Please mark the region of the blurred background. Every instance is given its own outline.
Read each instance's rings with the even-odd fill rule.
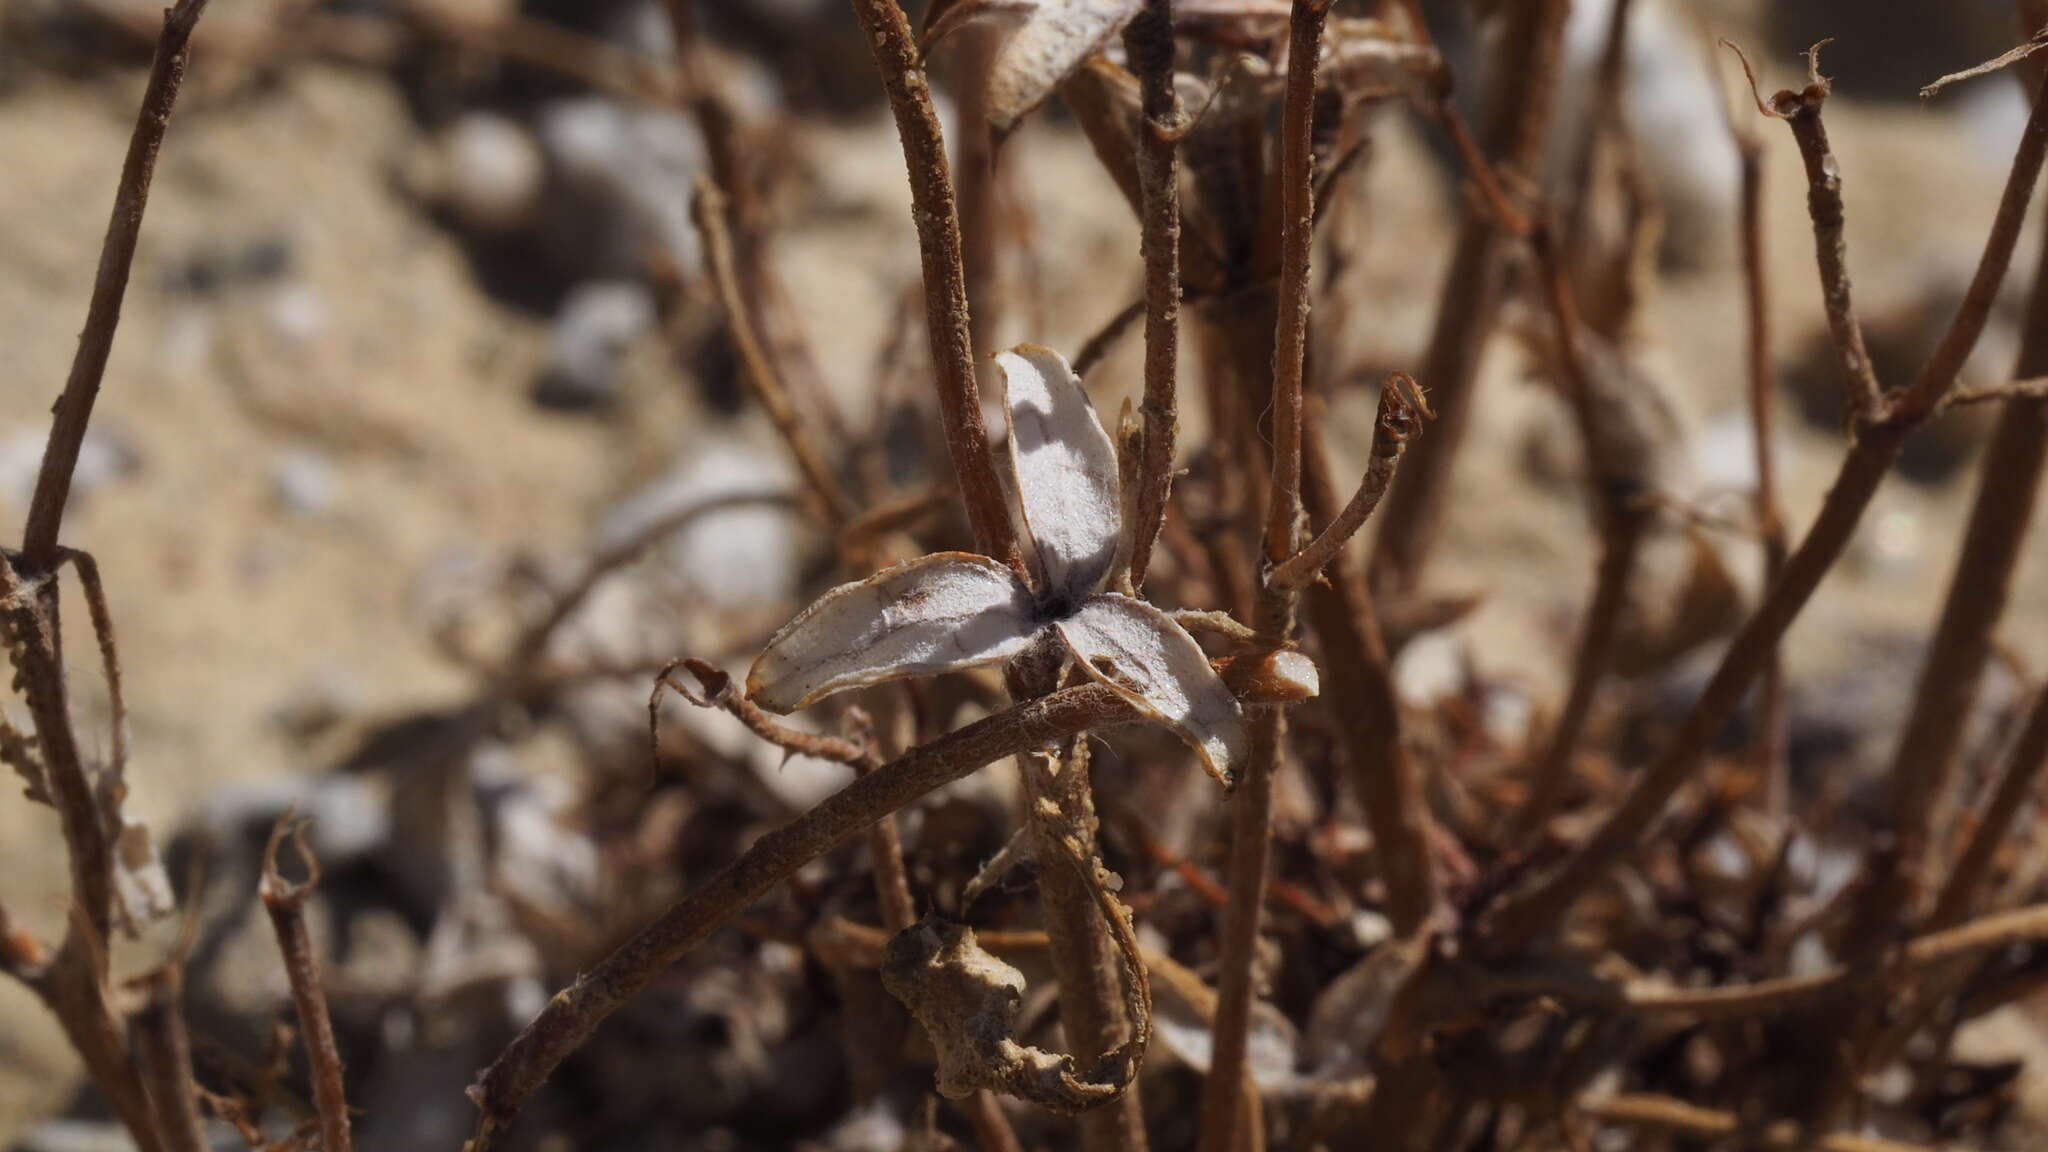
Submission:
[[[473,1116],[462,1087],[562,977],[745,841],[839,785],[838,767],[785,759],[716,714],[672,706],[662,763],[648,765],[645,703],[654,668],[685,652],[737,667],[830,573],[830,543],[793,512],[797,481],[768,420],[747,398],[688,210],[707,144],[661,85],[675,42],[660,0],[213,0],[163,155],[105,391],[85,444],[65,538],[100,559],[126,670],[134,799],[205,920],[192,978],[202,1077],[260,1058],[286,991],[252,900],[256,845],[288,803],[311,815],[330,882],[321,930],[365,1148],[455,1148]],[[1688,701],[1756,585],[1758,547],[1740,528],[1754,482],[1736,235],[1737,164],[1716,82],[1745,91],[1719,36],[1745,46],[1766,92],[1804,82],[1800,51],[1823,37],[1857,293],[1882,379],[1904,381],[1929,350],[1972,272],[2026,109],[2012,74],[1971,82],[1923,102],[1917,89],[2020,40],[2009,6],[1992,0],[1635,0],[1623,100],[1662,226],[1643,277],[1637,360],[1676,429],[1661,481],[1702,525],[1651,557],[1699,626],[1680,650],[1646,653],[1601,724],[1647,735]],[[882,445],[868,466],[904,491],[946,477],[923,464],[933,426],[913,235],[897,139],[858,28],[843,0],[706,0],[697,9],[708,62],[737,114],[787,322],[775,333],[807,410],[840,436]],[[874,1008],[795,944],[792,914],[771,909],[612,1029],[544,1108],[582,1148],[902,1147],[909,1108],[868,1104],[839,1041],[840,1016]],[[20,523],[79,327],[160,12],[149,0],[0,0],[0,524]],[[1533,375],[1541,313],[1514,301],[1483,361],[1475,419],[1427,585],[1477,606],[1403,649],[1396,672],[1410,706],[1484,697],[1491,723],[1515,729],[1556,706],[1595,557],[1566,411]],[[1922,433],[1788,643],[1794,785],[1849,796],[1884,767],[1948,573],[1992,410],[1960,411]],[[1072,353],[1140,291],[1137,226],[1079,130],[1055,107],[1002,145],[999,203],[1021,242],[1000,255],[995,347],[1031,339]],[[1369,155],[1343,188],[1344,308],[1322,330],[1361,376],[1418,365],[1455,231],[1459,186],[1438,130],[1398,104],[1376,115]],[[1740,100],[1737,123],[1762,133],[1784,505],[1795,530],[1811,517],[1844,446],[1840,385],[1820,314],[1802,177],[1790,136]],[[54,1152],[121,1147],[48,1014],[20,988],[0,984],[0,1146]],[[0,807],[0,898],[46,938],[61,933],[67,877],[54,818],[9,790]],[[910,832],[916,865],[939,875],[1000,845],[1005,783],[990,779],[924,811]],[[1981,726],[1989,741],[2048,652],[2048,579],[2038,546],[2022,571]],[[598,556],[666,515],[719,502],[605,580],[522,666],[520,640]],[[1988,384],[2009,374],[2037,249],[2031,220],[2007,294],[1966,376]],[[1584,123],[1609,0],[1574,3],[1559,127]],[[1489,2],[1429,6],[1453,66],[1476,75]],[[1984,1062],[2040,1054],[2048,1020],[2024,1011],[1967,1040]],[[1338,396],[1330,424],[1347,475],[1364,459],[1374,404],[1368,388]],[[1087,379],[1105,415],[1141,388],[1135,330]],[[1157,833],[1219,871],[1223,841],[1193,816]],[[2048,1124],[2048,1080],[2011,1087],[2016,1123]],[[103,705],[83,638],[70,651],[89,715]],[[821,870],[799,902],[859,887]],[[169,945],[160,930],[121,953],[132,967]],[[1139,861],[1138,841],[1112,828],[1112,855]]]

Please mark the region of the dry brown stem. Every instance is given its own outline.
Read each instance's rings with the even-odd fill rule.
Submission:
[[[1582,329],[1564,263],[1550,228],[1539,228],[1532,236],[1532,244],[1553,322],[1563,388],[1579,434],[1588,469],[1588,482],[1601,542],[1601,556],[1574,658],[1572,677],[1565,704],[1536,765],[1531,798],[1517,818],[1517,839],[1535,834],[1549,821],[1570,777],[1573,758],[1616,644],[1637,557],[1653,516],[1645,496],[1651,479],[1642,473],[1642,459],[1605,431],[1617,417],[1597,410],[1611,392],[1596,385],[1586,360]]]
[[[702,242],[707,270],[727,317],[727,326],[740,357],[751,392],[770,417],[804,478],[813,513],[827,526],[843,525],[849,513],[842,487],[794,409],[777,365],[763,344],[758,327],[736,275],[731,232],[727,217],[727,197],[707,176],[698,177],[692,202],[692,217]]]
[[[1397,372],[1383,384],[1368,466],[1353,497],[1316,538],[1268,573],[1268,582],[1275,587],[1298,590],[1315,580],[1371,516],[1393,480],[1406,445],[1422,431],[1423,421],[1434,416],[1419,386],[1405,373]]]
[[[2048,105],[2037,94],[1972,285],[1933,358],[1906,394],[1879,419],[1866,425],[1847,453],[1818,517],[1754,612],[1739,631],[1663,754],[1636,779],[1622,800],[1563,864],[1535,885],[1511,897],[1495,911],[1488,931],[1496,946],[1511,948],[1555,928],[1578,896],[1651,832],[1672,796],[1692,777],[1713,741],[1816,588],[1842,552],[1912,428],[1932,410],[1985,323],[1996,285],[2002,281],[2048,145]],[[1824,290],[1833,264],[1826,226],[1815,224]],[[1802,108],[1810,100],[1815,121],[1826,87],[1818,82],[1792,100]],[[1809,198],[1822,214],[1830,210],[1827,198]]]
[[[145,994],[144,1004],[131,1020],[137,1061],[155,1111],[156,1133],[167,1152],[208,1152],[191,1063],[191,1044],[182,1006],[183,989],[182,960],[176,958],[135,981]]]
[[[871,740],[856,741],[796,730],[780,723],[736,689],[729,675],[700,659],[684,658],[670,662],[657,674],[649,702],[650,729],[657,752],[659,747],[659,706],[664,689],[672,689],[695,706],[726,711],[762,739],[789,752],[845,764],[861,774],[875,770],[882,762]],[[910,926],[917,918],[901,850],[900,835],[893,815],[877,821],[868,831],[870,856],[885,927],[897,932]],[[687,669],[700,683],[696,693],[672,676],[678,668]]]
[[[1280,266],[1272,365],[1272,459],[1262,567],[1268,573],[1297,554],[1302,533],[1303,378],[1305,373],[1311,291],[1310,262],[1314,245],[1314,115],[1323,33],[1332,0],[1293,0],[1279,152]],[[1203,1101],[1198,1148],[1203,1152],[1228,1152],[1241,1143],[1248,1032],[1255,977],[1254,967],[1270,861],[1272,788],[1285,730],[1285,711],[1278,705],[1257,706],[1250,718],[1250,756],[1232,805],[1232,853],[1222,934],[1212,1056]],[[1262,644],[1275,648],[1291,638],[1299,593],[1267,579],[1262,584],[1257,630]]]
[[[1307,620],[1318,641],[1323,661],[1324,698],[1351,774],[1353,790],[1373,835],[1387,894],[1387,914],[1397,935],[1412,936],[1428,919],[1441,900],[1432,840],[1434,831],[1417,767],[1403,742],[1400,705],[1375,604],[1361,564],[1348,550],[1340,550],[1326,569],[1327,580],[1307,588],[1304,598]],[[1337,499],[1314,406],[1304,445],[1308,510],[1320,517],[1334,514]]]
[[[1970,912],[1990,875],[1997,853],[2004,844],[2033,793],[2044,767],[2048,765],[2048,688],[2037,693],[2025,723],[2007,755],[1995,789],[1940,892],[1928,921],[1929,927],[1938,931],[1960,922]]]
[[[1789,545],[1778,493],[1775,435],[1776,380],[1772,353],[1767,272],[1764,244],[1763,161],[1761,141],[1753,130],[1736,126],[1732,114],[1728,124],[1738,152],[1740,167],[1740,250],[1745,289],[1750,410],[1757,476],[1754,508],[1763,547],[1763,585],[1768,588],[1782,570]],[[1782,816],[1787,803],[1787,726],[1785,717],[1782,658],[1774,651],[1761,674],[1758,689],[1756,750],[1765,787],[1765,810]]]
[[[305,903],[320,882],[319,862],[305,841],[305,824],[288,811],[277,823],[265,848],[259,895],[272,924],[287,976],[312,1079],[322,1152],[347,1152],[351,1146],[350,1124],[342,1063],[330,1018],[319,967],[305,916]],[[287,835],[291,837],[308,877],[300,883],[287,882],[278,867],[277,854]]]
[[[916,748],[853,782],[788,824],[759,838],[743,855],[669,909],[557,995],[486,1070],[470,1093],[481,1111],[472,1152],[485,1152],[511,1123],[526,1100],[562,1060],[584,1042],[602,1022],[655,977],[729,919],[813,859],[923,795],[994,760],[1064,740],[1087,730],[1136,720],[1131,707],[1107,687],[1088,684],[1013,707]]]
[[[208,0],[181,0],[165,12],[149,79],[124,163],[79,346],[63,391],[57,400],[50,438],[45,449],[27,521],[23,551],[31,572],[47,571],[54,563],[63,516],[79,452],[105,373],[140,232],[157,157],[187,69],[190,37]]]
[[[1072,364],[1075,374],[1084,378],[1106,358],[1130,327],[1142,317],[1148,316],[1148,299],[1141,296],[1112,317],[1082,344]]]
[[[913,214],[922,259],[927,327],[949,452],[978,549],[1029,578],[993,462],[982,417],[973,348],[959,216],[948,170],[945,146],[926,71],[911,29],[897,0],[851,0],[871,48],[901,136],[912,194]]]
[[[1734,1114],[1692,1105],[1670,1097],[1652,1094],[1624,1093],[1601,1097],[1582,1097],[1575,1105],[1580,1111],[1603,1122],[1711,1140],[1740,1137],[1753,1142],[1748,1146],[1770,1150],[1811,1150],[1815,1152],[1931,1152],[1927,1147],[1844,1133],[1827,1134],[1811,1141],[1789,1123],[1775,1124],[1760,1130]]]
[[[1808,208],[1813,228],[1827,322],[1848,391],[1849,414],[1852,423],[1861,425],[1880,416],[1884,400],[1854,306],[1846,259],[1845,222],[1840,169],[1830,147],[1820,111],[1831,90],[1830,82],[1818,72],[1818,45],[1809,51],[1809,85],[1798,92],[1782,91],[1768,101],[1769,114],[1787,121],[1799,149],[1808,180]]]
[[[1948,929],[1919,936],[1876,966],[1838,966],[1805,975],[1707,988],[1670,988],[1639,984],[1626,988],[1625,1003],[1635,1013],[1655,1015],[1676,1015],[1702,1019],[1739,1017],[1785,1011],[1810,1005],[1816,1000],[1838,996],[1869,983],[1908,978],[1932,969],[2003,947],[2048,939],[2048,905],[2039,905],[1981,917]]]
[[[1141,250],[1145,265],[1145,385],[1140,411],[1143,421],[1142,468],[1138,484],[1137,521],[1126,529],[1132,536],[1130,574],[1132,586],[1142,586],[1169,499],[1178,428],[1177,377],[1181,295],[1179,245],[1181,228],[1177,144],[1185,129],[1185,116],[1174,87],[1174,44],[1171,0],[1147,0],[1123,32],[1130,65],[1140,81],[1143,116],[1137,148],[1137,172],[1140,192]]]

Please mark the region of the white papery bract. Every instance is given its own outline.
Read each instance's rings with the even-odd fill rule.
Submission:
[[[1006,566],[972,553],[941,553],[915,559],[828,592],[773,636],[748,675],[747,694],[764,709],[788,713],[839,691],[904,677],[933,675],[1009,661],[1041,642],[1057,639],[1088,675],[1124,696],[1142,715],[1175,731],[1219,781],[1230,786],[1248,749],[1244,711],[1191,636],[1166,613],[1144,601],[1107,591],[1123,537],[1116,450],[1067,360],[1048,348],[1026,344],[996,357],[1004,379],[1012,478],[1041,580],[1036,594]]]

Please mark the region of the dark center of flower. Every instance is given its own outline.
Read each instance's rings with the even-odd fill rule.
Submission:
[[[1036,622],[1043,624],[1053,623],[1071,617],[1078,609],[1079,605],[1076,597],[1064,590],[1050,590],[1041,594],[1036,603]]]

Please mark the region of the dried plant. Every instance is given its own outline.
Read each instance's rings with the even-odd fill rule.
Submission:
[[[2033,684],[1993,765],[1966,775],[1967,729],[2021,565],[2048,446],[2048,267],[2037,276],[2011,381],[1959,382],[2007,274],[2048,150],[2047,32],[1926,92],[2009,68],[2030,73],[2031,109],[1973,279],[1931,355],[1910,382],[1885,382],[1851,288],[1845,173],[1822,118],[1834,91],[1813,48],[1803,86],[1753,103],[1788,129],[1802,163],[1826,335],[1843,384],[1848,443],[1815,521],[1793,532],[1772,439],[1776,392],[1760,131],[1731,120],[1737,157],[1753,516],[1762,585],[1700,687],[1642,753],[1601,712],[1623,690],[1633,605],[1665,597],[1648,562],[1675,505],[1659,469],[1681,451],[1636,354],[1655,212],[1629,149],[1628,1],[1610,7],[1584,123],[1552,123],[1569,3],[1499,5],[1476,132],[1458,109],[1451,63],[1413,1],[1350,15],[1331,0],[934,0],[918,32],[897,0],[851,0],[901,141],[921,273],[935,446],[925,475],[875,466],[893,446],[828,403],[771,248],[778,206],[693,4],[671,0],[672,65],[522,19],[476,27],[419,16],[415,37],[497,53],[633,100],[673,103],[702,134],[708,167],[690,191],[702,282],[670,269],[679,309],[711,305],[744,387],[794,465],[793,489],[729,492],[665,515],[598,550],[519,621],[500,655],[459,651],[476,693],[399,731],[450,843],[434,845],[442,898],[413,1011],[446,1011],[476,986],[562,983],[523,1020],[460,1025],[503,1046],[471,1086],[474,1151],[527,1145],[578,1108],[601,1113],[625,1013],[652,987],[705,993],[731,939],[805,953],[782,977],[829,971],[857,1091],[905,1114],[907,1145],[1150,1147],[1592,1148],[1597,1127],[1628,1131],[1626,1146],[1901,1150],[1999,1138],[2000,1086],[1952,1087],[1957,1030],[2038,988],[2048,967],[2048,870],[2016,845],[2048,763],[2048,691]],[[120,984],[110,952],[175,903],[148,830],[127,817],[123,675],[99,564],[59,540],[68,490],[111,348],[151,180],[204,0],[182,0],[166,14],[73,371],[60,396],[22,547],[0,563],[0,626],[34,730],[0,719],[0,759],[60,826],[71,876],[69,924],[55,947],[0,910],[0,964],[54,1013],[111,1109],[143,1152],[207,1147],[204,1106],[254,1148],[345,1152],[378,1118],[351,1115],[351,1055],[311,910],[332,893],[294,815],[275,824],[255,877],[301,1037],[310,1107],[266,1118],[290,1052],[281,1034],[253,1087],[216,1072],[186,1014],[199,895],[172,958]],[[1424,580],[1476,404],[1480,356],[1497,328],[1520,336],[1569,424],[1597,563],[1544,718],[1504,737],[1489,722],[1482,676],[1432,704],[1402,698],[1395,664],[1401,645],[1472,610]],[[1883,818],[1853,836],[1854,880],[1825,892],[1812,863],[1856,817],[1792,784],[1786,635],[1839,563],[1914,430],[1976,402],[2002,405],[1961,549],[1884,781]],[[655,543],[737,506],[780,508],[818,533],[807,608],[715,658],[566,659],[576,620]],[[1143,290],[1069,360],[1042,344],[990,349],[992,323],[1035,314],[999,270],[1035,259],[1001,151],[1057,99],[1129,207]],[[1362,317],[1339,213],[1370,206],[1346,181],[1399,107],[1439,127],[1467,184],[1430,334],[1414,372],[1352,362],[1334,331]],[[504,835],[465,775],[486,748],[519,744],[594,684],[652,680],[646,715],[656,766],[688,746],[691,780],[642,773],[642,733],[592,754],[576,818],[605,882],[552,901],[521,888]],[[113,729],[98,760],[78,731],[58,619],[60,574],[75,573],[98,645]],[[1021,798],[976,860],[939,851],[940,791],[1010,761]],[[761,750],[852,777],[812,805],[719,778],[707,718]],[[751,814],[703,843],[650,833],[660,801],[728,788]],[[1143,372],[1115,428],[1104,426],[1083,380],[1143,318]],[[949,152],[926,64],[944,45],[966,117]],[[983,423],[983,361],[1006,418],[999,446]],[[1721,738],[1754,693],[1751,740],[1731,754]],[[308,878],[287,882],[276,857],[289,838]],[[1347,446],[1364,457],[1355,487],[1335,470]],[[1562,176],[1545,177],[1549,136],[1564,140]],[[1223,788],[1188,786],[1189,756]],[[1680,507],[1686,533],[1712,513]]]

